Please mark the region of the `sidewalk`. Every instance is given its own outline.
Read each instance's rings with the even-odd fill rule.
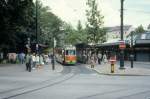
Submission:
[[[119,65],[115,64],[115,69],[114,73],[111,73],[111,67],[110,63],[106,63],[106,64],[103,63],[100,65],[97,64],[93,69],[94,70],[100,74],[105,75],[120,76],[150,76],[150,69],[143,68],[141,67],[142,68],[136,67],[132,68],[128,66],[123,66],[126,68],[124,69],[119,69]],[[87,67],[91,69],[91,68],[90,64],[87,64]]]
[[[52,66],[51,64],[47,65],[44,65],[43,68],[39,69],[34,69],[30,72],[26,71],[26,67],[25,64],[0,64],[0,82],[1,80],[0,89],[0,98],[4,96],[5,97],[9,96],[7,95],[12,95],[17,94],[21,92],[25,92],[29,90],[30,90],[35,87],[37,88],[43,85],[43,83],[50,82],[50,83],[54,81],[54,80],[62,75],[61,73],[63,70],[63,66],[59,64],[56,63],[55,66],[55,70],[52,70]]]
[[[52,70],[52,65],[51,64],[45,65],[41,68],[40,69],[36,68],[37,69],[32,69],[32,71],[30,72],[26,71],[26,67],[25,64],[0,64],[0,75],[21,75],[19,76],[23,75],[21,76],[34,75],[40,75],[38,74],[43,75],[50,75],[52,73],[58,73],[62,71],[63,71],[63,66],[57,63],[55,65],[55,70]]]

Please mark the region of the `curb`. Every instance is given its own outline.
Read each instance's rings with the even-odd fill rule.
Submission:
[[[118,74],[106,73],[102,73],[94,69],[94,72],[95,70],[98,74],[102,75],[115,76],[150,76],[150,75],[138,74]]]
[[[150,74],[125,74],[113,73],[105,73],[99,72],[99,71],[95,69],[91,69],[89,66],[88,68],[96,72],[101,75],[116,76],[150,76]]]

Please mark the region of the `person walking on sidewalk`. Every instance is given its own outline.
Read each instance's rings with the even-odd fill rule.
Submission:
[[[44,64],[43,56],[41,55],[39,55],[39,64],[38,69],[42,68]]]
[[[106,54],[103,55],[103,61],[105,65],[107,62],[108,62]]]
[[[90,61],[91,65],[91,68],[94,68],[95,64],[95,59],[94,54],[92,54],[90,59],[91,63]]]
[[[101,60],[102,56],[100,52],[99,51],[97,58],[98,56],[98,64],[101,64]]]
[[[32,57],[32,69],[35,69],[36,64],[36,60],[35,53],[33,53],[31,57]]]
[[[27,54],[25,58],[26,66],[26,70],[30,72],[31,72],[32,66],[31,67],[32,62],[32,58],[30,54]]]
[[[35,67],[38,68],[39,66],[39,55],[37,53],[35,57],[35,63],[36,61],[35,65],[36,63]]]

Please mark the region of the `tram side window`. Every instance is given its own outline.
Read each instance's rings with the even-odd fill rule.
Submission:
[[[66,50],[66,55],[75,55],[75,50]]]

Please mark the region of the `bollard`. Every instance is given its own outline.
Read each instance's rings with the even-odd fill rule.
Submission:
[[[111,73],[114,73],[114,63],[111,63]]]
[[[115,66],[114,68],[116,60],[116,56],[114,54],[112,57],[111,55],[109,62],[110,60],[111,68],[111,73],[114,73],[115,71]]]
[[[134,55],[132,53],[130,56],[131,66],[132,69],[133,67]]]

